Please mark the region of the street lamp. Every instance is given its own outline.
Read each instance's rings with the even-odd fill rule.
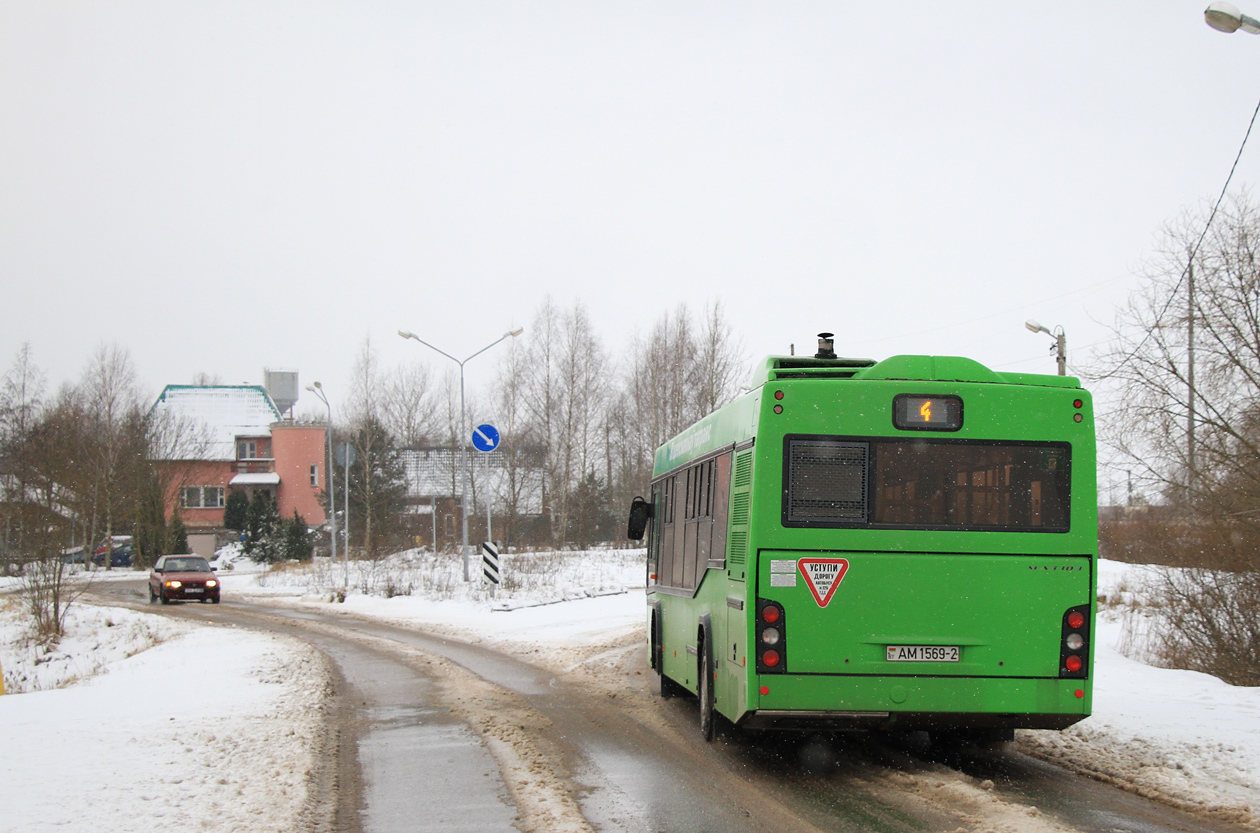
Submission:
[[[399,330],[398,334],[401,338],[414,340],[455,362],[460,367],[460,438],[459,443],[462,475],[461,494],[462,540],[464,575],[464,581],[471,581],[471,569],[467,507],[469,478],[468,459],[466,445],[467,439],[465,397],[465,384],[464,367],[467,362],[508,338],[518,337],[523,331],[523,327],[505,333],[493,342],[470,355],[462,361],[419,338],[415,333]]]
[[[1223,2],[1214,2],[1209,4],[1204,13],[1206,23],[1213,29],[1226,33],[1231,33],[1240,30],[1253,34],[1260,34],[1260,20],[1242,14],[1238,8],[1229,3]]]
[[[1062,326],[1057,327],[1057,333],[1053,332],[1034,320],[1029,319],[1025,324],[1026,328],[1035,333],[1040,332],[1051,336],[1056,339],[1056,345],[1050,349],[1057,351],[1058,376],[1066,376],[1066,339]]]
[[[316,381],[311,385],[306,386],[306,390],[312,392],[325,404],[328,415],[328,420],[326,429],[327,451],[327,461],[325,476],[329,494],[329,511],[331,542],[331,557],[334,564],[337,558],[337,529],[335,511],[335,479],[332,475],[332,469],[333,461],[331,435],[331,407],[320,382]],[[348,560],[344,571],[348,576]]]

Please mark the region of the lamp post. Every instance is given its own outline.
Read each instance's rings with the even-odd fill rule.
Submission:
[[[307,390],[313,393],[325,404],[328,415],[328,421],[326,430],[327,450],[327,464],[325,474],[325,481],[327,485],[329,494],[329,511],[331,542],[331,557],[334,564],[337,558],[337,529],[335,511],[335,479],[332,475],[333,460],[331,436],[331,407],[319,381],[315,381],[312,385],[305,386]],[[345,567],[348,571],[348,561]]]
[[[1029,319],[1025,324],[1026,328],[1035,333],[1039,332],[1047,334],[1056,339],[1056,343],[1053,349],[1057,351],[1058,376],[1066,376],[1066,339],[1062,326],[1057,327],[1057,333],[1053,332],[1034,320]]]
[[[1216,30],[1226,33],[1232,33],[1239,30],[1252,34],[1260,34],[1260,20],[1242,14],[1238,8],[1229,3],[1223,2],[1212,2],[1206,8],[1204,14],[1207,25]]]
[[[459,440],[461,471],[461,507],[462,529],[461,535],[464,573],[464,581],[471,581],[471,567],[469,543],[469,530],[467,508],[469,480],[465,399],[465,381],[464,368],[467,362],[508,338],[519,336],[523,331],[523,327],[505,333],[493,342],[470,355],[462,361],[419,338],[415,333],[399,330],[398,334],[401,338],[414,340],[455,362],[460,367],[460,436]]]

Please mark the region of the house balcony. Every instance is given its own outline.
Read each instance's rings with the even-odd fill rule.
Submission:
[[[274,471],[275,458],[237,458],[236,465],[238,474],[257,474],[270,473]]]

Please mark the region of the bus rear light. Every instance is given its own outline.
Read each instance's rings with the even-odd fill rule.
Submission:
[[[755,637],[756,641],[756,664],[758,673],[781,673],[785,672],[786,656],[786,632],[785,611],[780,603],[764,599],[758,599],[756,608],[757,612]]]
[[[1089,644],[1089,605],[1083,605],[1070,608],[1064,612],[1061,621],[1060,663],[1059,676],[1063,678],[1086,678],[1088,674]]]

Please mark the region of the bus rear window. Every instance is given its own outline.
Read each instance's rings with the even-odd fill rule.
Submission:
[[[996,528],[1007,530],[1067,531],[1069,515],[1069,448],[1065,445],[1040,444],[1031,445],[924,442],[908,441],[875,443],[874,522],[884,526]]]
[[[895,440],[797,436],[786,439],[783,523],[788,526],[870,526],[904,528],[1064,532],[1069,528],[1070,446],[1064,443],[1035,443],[973,442],[950,440]]]

